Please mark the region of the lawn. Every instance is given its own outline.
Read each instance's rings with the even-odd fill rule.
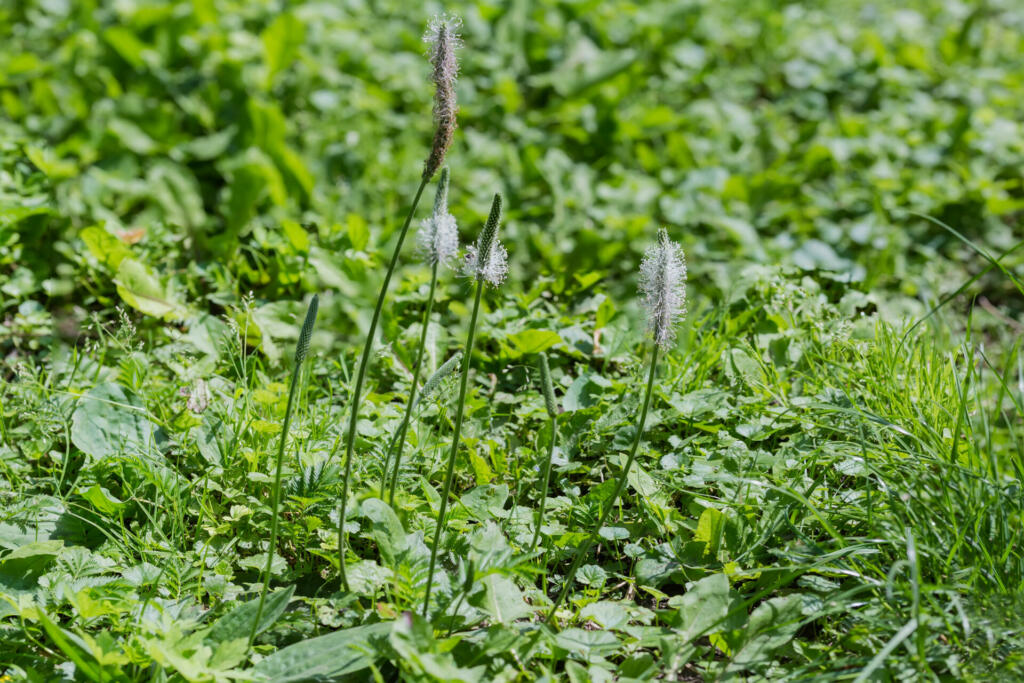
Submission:
[[[1024,6],[1016,0],[820,0],[489,0],[413,3],[396,0],[15,0],[0,7],[0,682],[119,681],[1024,681]]]

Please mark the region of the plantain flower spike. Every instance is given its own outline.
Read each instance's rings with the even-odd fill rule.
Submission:
[[[498,238],[498,229],[500,224],[502,212],[502,198],[500,194],[495,194],[491,209],[490,214],[476,244],[468,248],[464,264],[464,271],[467,276],[473,277],[489,283],[493,286],[498,286],[503,282],[507,274],[507,251]]]
[[[687,272],[684,252],[678,244],[670,240],[667,232],[663,227],[658,233],[658,244],[648,249],[640,266],[640,279],[639,286],[648,318],[648,330],[659,347],[667,349],[675,339],[674,325],[684,318],[686,311],[686,286]]]
[[[458,351],[450,358],[438,368],[436,372],[428,378],[424,385],[422,390],[416,398],[416,402],[413,409],[423,400],[427,399],[436,391],[443,381],[457,369],[462,356],[462,352]]]
[[[462,45],[458,32],[462,21],[457,17],[446,15],[438,15],[431,20],[423,39],[429,44],[428,56],[433,68],[432,79],[435,85],[435,93],[433,111],[435,130],[431,152],[425,164],[423,178],[430,179],[442,165],[447,151],[452,141],[456,126],[457,106],[455,87],[458,70],[458,63],[455,52]]]
[[[449,171],[446,167],[442,169],[434,204],[432,215],[424,220],[416,236],[416,251],[430,265],[438,264],[450,266],[457,255],[459,248],[458,231],[455,219],[448,211],[447,200],[449,181]]]

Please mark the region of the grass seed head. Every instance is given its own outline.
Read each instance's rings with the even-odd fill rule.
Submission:
[[[433,176],[443,163],[447,151],[453,139],[458,109],[455,88],[458,71],[458,63],[455,52],[462,45],[458,32],[461,22],[459,18],[447,15],[440,15],[432,19],[424,36],[424,41],[429,44],[428,57],[433,66],[432,79],[435,85],[435,93],[433,111],[435,130],[431,151],[424,168],[423,177],[428,179]]]
[[[669,348],[675,337],[674,325],[686,315],[686,286],[687,272],[684,252],[678,244],[670,240],[667,232],[663,227],[659,232],[657,244],[648,249],[640,267],[640,281],[639,286],[648,318],[648,330],[652,335],[656,344],[663,348]]]

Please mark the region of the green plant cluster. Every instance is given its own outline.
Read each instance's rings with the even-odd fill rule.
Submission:
[[[508,281],[499,288],[410,261],[404,229],[429,214],[412,199],[432,137],[430,69],[421,37],[431,10],[395,0],[281,3],[270,0],[27,0],[0,8],[0,681],[210,681],[1013,680],[1024,677],[1024,248],[1021,233],[1024,89],[1024,9],[1012,0],[784,3],[767,0],[456,2],[445,8],[462,16],[458,127],[448,157],[448,204],[465,241],[478,237],[492,191],[505,196],[500,238],[509,252]],[[690,309],[672,344],[650,345],[641,316],[637,266],[661,225],[687,250]]]

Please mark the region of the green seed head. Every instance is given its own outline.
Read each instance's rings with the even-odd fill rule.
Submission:
[[[543,351],[540,355],[540,368],[543,392],[547,411],[550,417],[555,418],[557,415],[557,405],[555,401],[553,386],[547,355]]]
[[[502,213],[502,207],[503,201],[500,193],[496,193],[492,202],[490,213],[480,237],[479,246],[480,255],[479,258],[479,266],[482,270],[486,270],[491,260],[491,253],[496,241]]]
[[[431,396],[438,388],[445,378],[452,374],[457,367],[462,356],[462,351],[457,352],[443,364],[427,379],[422,390],[417,398],[414,407],[418,406],[419,402]]]
[[[301,330],[295,353],[295,365],[301,365],[307,356],[313,330],[318,311],[318,295],[314,295],[311,300]]]
[[[464,266],[465,273],[469,276],[488,282],[494,286],[501,285],[507,273],[507,252],[498,238],[498,233],[502,215],[502,208],[503,202],[500,194],[495,194],[489,216],[476,244],[468,248]]]

